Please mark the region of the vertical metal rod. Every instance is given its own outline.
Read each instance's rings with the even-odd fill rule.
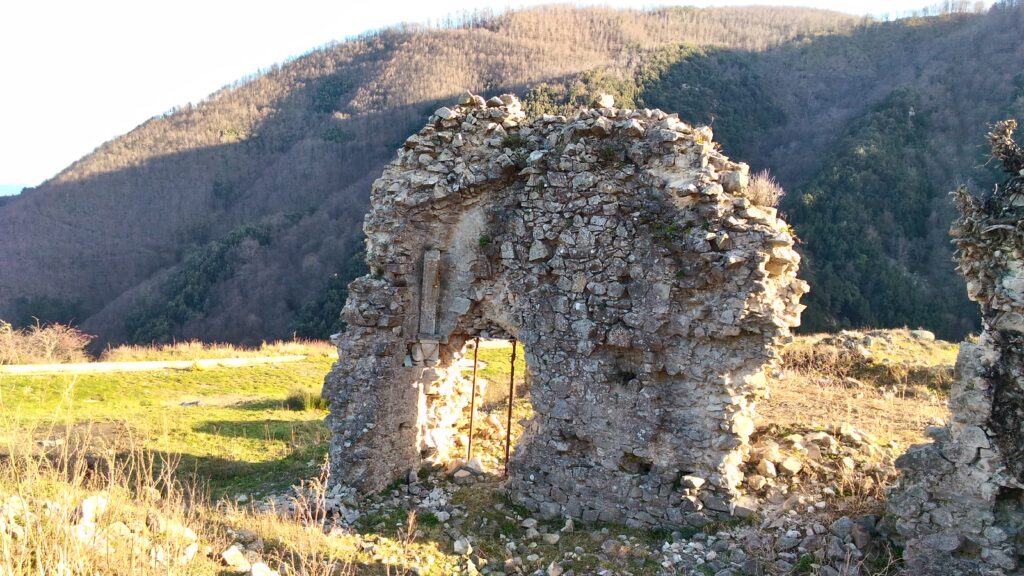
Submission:
[[[467,461],[472,459],[474,425],[476,389],[477,381],[478,353],[480,341],[478,336],[475,340],[472,379],[471,410],[469,428],[468,448]]]
[[[511,430],[513,411],[513,405],[515,393],[515,366],[517,346],[517,340],[512,338],[512,352],[510,362],[509,397],[507,419],[505,448],[504,471],[505,476],[508,477],[508,466],[510,455]]]

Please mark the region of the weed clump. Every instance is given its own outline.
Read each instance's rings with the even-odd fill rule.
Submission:
[[[304,388],[293,388],[289,393],[284,402],[285,406],[290,410],[297,411],[327,410],[328,402],[318,392]]]
[[[521,134],[515,133],[510,133],[503,138],[501,146],[504,148],[508,148],[512,150],[518,150],[523,148],[527,145],[527,141]]]
[[[763,170],[753,175],[744,193],[744,194],[755,206],[772,207],[777,207],[785,193],[784,189],[778,183],[770,174],[767,170]]]

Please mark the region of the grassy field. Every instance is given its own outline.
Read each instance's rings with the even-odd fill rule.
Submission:
[[[0,412],[3,416],[3,432],[10,438],[30,429],[40,442],[63,436],[66,431],[108,444],[131,440],[146,450],[180,460],[179,469],[209,481],[214,496],[246,492],[261,493],[286,489],[325,455],[324,410],[297,411],[286,408],[285,400],[295,390],[319,390],[333,360],[326,355],[288,364],[201,370],[172,370],[119,374],[0,376]]]
[[[280,493],[319,465],[326,452],[327,434],[323,409],[295,410],[287,407],[288,396],[302,390],[317,396],[333,361],[328,345],[311,346],[306,342],[301,346],[277,345],[263,349],[269,355],[314,352],[304,361],[277,365],[104,374],[0,376],[0,437],[0,449],[28,429],[43,445],[70,432],[96,443],[112,444],[129,440],[152,452],[180,460],[179,471],[193,473],[209,482],[213,496]],[[509,348],[481,348],[479,379],[489,382],[486,404],[496,413],[504,415],[509,373]],[[123,348],[105,357],[113,361],[224,357],[235,348],[223,347],[204,348],[190,344],[164,348]],[[520,399],[524,394],[525,362],[521,347],[515,367]],[[523,402],[518,403],[517,415],[521,416]]]
[[[670,536],[667,532],[630,530],[612,525],[581,526],[554,542],[524,542],[521,521],[529,516],[501,495],[500,480],[504,435],[486,431],[488,418],[505,423],[510,348],[481,348],[479,378],[490,383],[480,405],[475,450],[495,474],[469,486],[455,486],[440,469],[420,475],[423,490],[441,487],[451,493],[452,518],[443,522],[431,511],[408,517],[411,494],[403,485],[357,502],[362,515],[352,530],[323,532],[324,514],[310,499],[321,493],[318,478],[328,439],[323,408],[288,409],[289,399],[301,391],[315,397],[333,360],[326,345],[303,361],[275,365],[112,374],[0,376],[0,517],[6,512],[3,498],[18,498],[60,510],[62,521],[69,524],[81,515],[73,508],[90,494],[105,494],[116,513],[102,524],[146,525],[155,511],[194,529],[203,545],[195,560],[174,574],[223,574],[218,554],[234,542],[243,542],[274,567],[288,565],[297,575],[400,574],[415,566],[420,575],[466,573],[468,558],[452,553],[452,534],[473,534],[476,558],[498,563],[489,571],[500,572],[508,558],[518,558],[527,573],[569,556],[577,574],[609,569],[612,573],[655,574],[661,570],[654,553],[609,554],[601,549],[612,539],[623,543],[624,549],[656,551]],[[802,336],[787,352],[787,366],[770,384],[771,395],[758,405],[762,423],[782,428],[847,422],[901,447],[920,440],[924,424],[947,417],[944,399],[957,346],[939,342],[922,342],[903,332],[871,339],[857,333],[840,342]],[[97,556],[60,528],[43,523],[36,534],[9,541],[0,529],[0,561],[13,566],[49,565],[71,555],[80,563],[69,573],[166,574],[166,566],[105,553]],[[251,506],[262,497],[286,495],[295,484],[306,484],[286,515]],[[74,447],[81,444],[108,461],[113,472],[100,474],[75,464]],[[532,412],[528,394],[517,395],[513,419],[513,443]],[[516,364],[517,390],[528,389],[524,356],[520,348]],[[131,358],[161,359],[160,351],[134,350]],[[560,522],[540,523],[544,533],[559,533]],[[46,543],[23,549],[15,545],[33,538]],[[40,453],[59,456],[54,467]],[[520,543],[514,554],[506,547],[513,539]],[[867,341],[867,355],[855,347]]]
[[[487,381],[486,389],[482,399],[482,406],[493,407],[507,402],[509,382],[511,371],[511,347],[491,347],[483,346],[479,351],[478,359],[480,363],[479,367],[478,378]],[[515,375],[517,395],[525,393],[528,389],[526,385],[526,365],[524,349],[520,343],[517,348],[515,367]],[[472,352],[468,352],[468,358],[472,360]]]
[[[954,343],[916,338],[907,330],[887,330],[824,335],[800,336],[783,351],[783,374],[770,383],[770,398],[758,404],[758,413],[762,422],[782,425],[845,422],[871,433],[885,441],[894,441],[904,448],[911,444],[927,441],[923,434],[925,426],[946,420],[948,414],[947,399],[959,346]]]

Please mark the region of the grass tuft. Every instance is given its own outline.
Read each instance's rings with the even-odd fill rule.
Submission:
[[[745,189],[744,194],[754,205],[765,207],[777,207],[785,193],[784,189],[777,182],[766,169],[753,175],[747,188]]]
[[[285,406],[290,410],[299,411],[327,410],[328,406],[327,400],[322,397],[319,392],[305,388],[293,388],[288,394],[284,402]]]

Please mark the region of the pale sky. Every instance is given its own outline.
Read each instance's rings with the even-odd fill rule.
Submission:
[[[99,145],[176,106],[198,101],[226,84],[332,41],[400,22],[423,22],[474,8],[489,7],[496,10],[553,3],[549,0],[498,0],[340,1],[290,0],[282,3],[257,0],[8,0],[0,3],[0,128],[0,193],[15,193],[26,185],[37,185]],[[710,0],[691,2],[612,0],[600,2],[575,2],[638,8],[673,4],[712,5],[788,4],[840,10],[857,14],[891,14],[919,8],[930,2],[909,0],[809,1]]]

